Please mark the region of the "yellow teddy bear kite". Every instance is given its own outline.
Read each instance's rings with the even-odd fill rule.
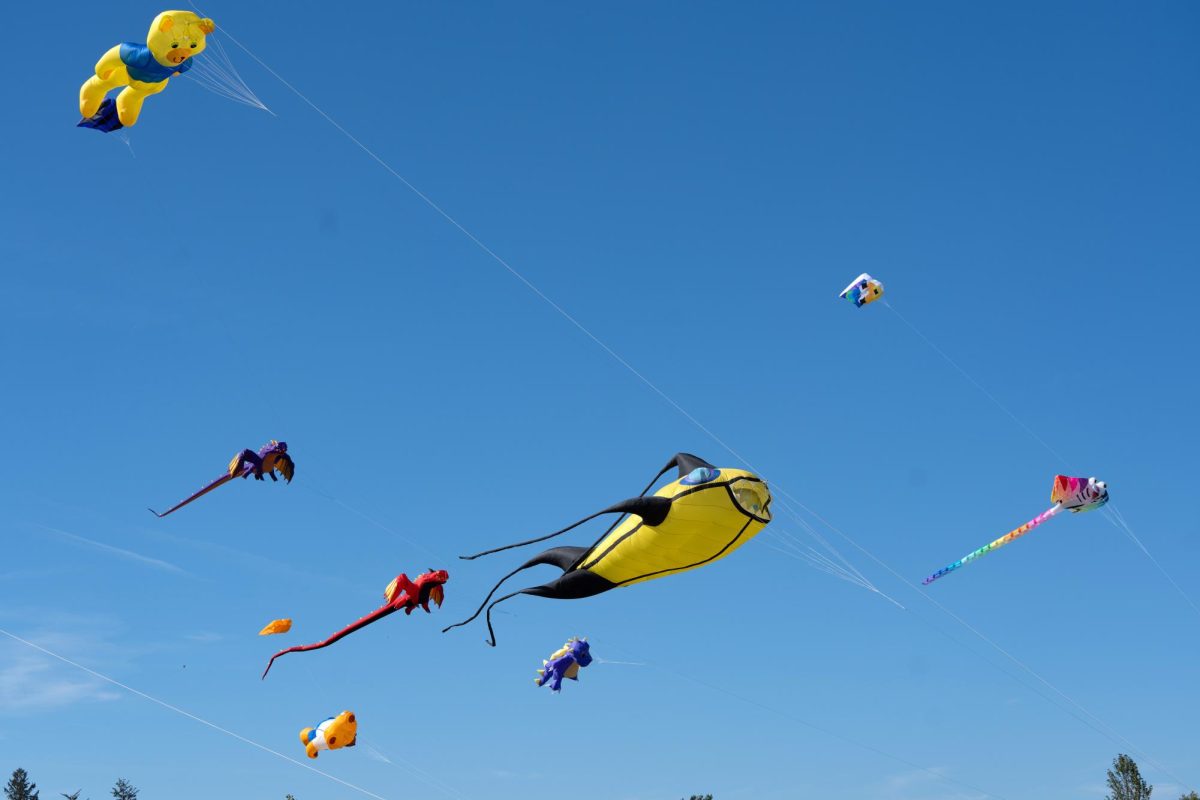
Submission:
[[[112,48],[104,54],[95,67],[95,74],[82,85],[80,92],[80,112],[84,119],[78,125],[107,132],[136,124],[145,98],[165,89],[169,78],[187,71],[192,65],[190,59],[203,51],[206,45],[206,36],[215,30],[214,22],[189,11],[164,11],[156,16],[151,25],[146,44],[126,42]],[[125,87],[114,101],[106,96],[112,89]]]
[[[347,710],[335,717],[327,719],[314,728],[304,728],[300,733],[300,741],[305,746],[307,756],[312,759],[317,758],[320,750],[331,750],[355,746],[357,737],[357,725],[355,713]]]

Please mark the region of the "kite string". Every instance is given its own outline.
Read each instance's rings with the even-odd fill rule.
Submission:
[[[803,561],[811,568],[839,579],[869,590],[869,588],[845,572],[821,563],[812,558],[809,554],[787,549],[773,544],[767,544],[769,548],[792,558]]]
[[[832,523],[788,493],[786,488],[775,484],[778,491],[786,498],[801,508],[929,602],[952,619],[1071,705],[1092,721],[1082,718],[1036,690],[1035,693],[1094,731],[1116,743],[1122,743],[1183,786],[1187,784],[1163,765],[1114,729],[1031,667],[934,598],[930,593],[921,590],[918,586]],[[986,663],[1008,674],[990,661],[984,659]]]
[[[856,576],[855,572],[847,569],[807,545],[801,543],[785,531],[768,529],[763,532],[766,537],[775,539],[776,543],[766,542],[767,547],[804,563],[812,568],[881,596],[901,609],[906,610],[904,606],[880,590],[869,580]]]
[[[535,294],[707,436],[752,470],[757,471],[748,460],[701,422],[547,295],[440,206],[416,187],[384,160],[267,64],[226,29],[221,28],[225,35],[236,45],[361,150],[465,236],[481,250],[504,268]],[[984,641],[1094,719],[1099,720],[1047,680],[905,578],[900,573],[792,496],[782,486],[775,484],[783,495],[836,533]],[[1036,438],[1064,464],[1064,459],[954,362],[943,353],[944,357]],[[1145,754],[1118,734],[1117,737],[1133,749]],[[917,331],[939,353],[939,348]]]
[[[787,720],[822,734],[928,774],[940,781],[952,783],[998,800],[1005,800],[1002,796],[985,790],[977,786],[948,776],[935,770],[860,741],[815,724],[787,712],[777,707],[757,701],[752,698],[681,672],[647,661],[642,661],[641,664],[710,690],[775,714]],[[609,647],[609,649],[626,658],[637,658],[637,655]]]
[[[766,539],[775,539],[777,543],[768,543],[769,547],[796,559],[805,561],[811,566],[867,588],[867,584],[862,582],[847,570],[843,569],[835,562],[796,540],[783,531],[767,529],[761,534]]]
[[[976,379],[972,375],[894,307],[884,298],[881,303],[890,310],[893,314],[985,396],[1019,426],[1027,432],[1065,467],[1071,469],[1068,461]]]
[[[463,800],[463,795],[406,759],[392,753],[386,753],[379,749],[377,745],[373,744],[374,740],[364,742],[360,736],[356,746],[365,746],[367,752],[374,755],[390,766],[396,766],[396,761],[404,769],[421,778],[428,784],[437,788],[448,796]]]
[[[686,418],[694,425],[744,463],[750,463],[716,435],[561,306],[543,292],[519,271],[484,243],[462,224],[397,171],[381,157],[363,143],[244,45],[225,28],[220,28],[229,39],[360,149],[466,237],[486,254],[502,266],[536,295]],[[193,2],[192,7],[199,11]]]
[[[781,502],[779,505],[787,511],[802,531],[810,536],[826,549],[824,553],[783,527],[766,528],[765,533],[774,535],[788,545],[807,556],[845,571],[866,585],[870,585],[869,581],[835,549],[810,525],[792,509]]]
[[[834,565],[835,569],[841,571],[844,565],[845,570],[855,576],[856,580],[851,580],[886,599],[903,610],[904,606],[880,590],[830,543],[783,498],[779,498],[778,503],[793,519],[799,526],[822,545],[826,550],[840,561],[842,565]],[[813,555],[820,555],[813,548]],[[823,556],[825,561],[833,562]],[[787,532],[781,532],[786,536]]]
[[[178,714],[267,753],[377,800],[387,800],[387,798],[328,773],[284,754],[141,691],[1,628],[0,633],[8,638],[82,671],[90,675]],[[456,793],[446,793],[454,797],[462,797]],[[425,780],[419,774],[413,773],[418,779]],[[433,788],[441,788],[430,783]]]
[[[906,326],[983,394],[1061,463],[1069,469],[1073,469],[1065,458],[948,354],[887,300],[880,301]],[[1176,589],[1193,610],[1200,614],[1200,608],[1168,573],[1136,536],[1115,507],[1110,504],[1112,514],[1106,513],[1106,518],[1133,541]],[[1035,673],[1031,673],[1044,682],[1042,678]]]
[[[452,216],[398,172],[381,157],[368,147],[267,64],[226,29],[222,28],[222,33],[354,144],[463,234],[485,253],[501,265],[533,292],[630,372],[696,427],[736,458],[754,469],[748,460],[667,394],[557,303],[547,296],[541,290],[497,253],[486,245]]]
[[[1087,725],[1115,743],[1122,743],[1181,785],[1187,784],[1143,750],[1121,735],[1117,731],[1064,692],[1039,673],[933,597],[931,593],[922,590],[887,563],[868,550],[839,528],[786,492],[783,487],[777,487],[782,494],[844,539],[861,552],[984,642],[1096,723],[1100,728],[1093,725]]]
[[[131,157],[136,159],[136,153],[133,148],[129,131],[126,127],[112,132],[115,136],[117,140],[121,142],[126,146]]]
[[[916,326],[885,299],[880,302],[930,347],[952,366],[1049,452],[1070,469],[1068,462],[1028,425],[998,399]],[[1106,518],[1119,530],[1125,533],[1171,584],[1193,610],[1200,616],[1200,608],[1167,571],[1136,535],[1115,506],[1110,503],[1108,507],[1112,513],[1106,513]]]
[[[317,486],[309,482],[307,486],[311,491],[318,495],[369,522],[376,527],[390,534],[439,561],[439,563],[450,563],[448,559],[419,542],[406,536],[391,528],[362,511],[325,492]]]
[[[204,57],[191,62],[191,68],[182,75],[193,80],[203,88],[227,99],[266,111],[272,115],[277,116],[257,96],[240,75],[218,37],[213,37],[209,42],[209,46]]]
[[[893,314],[989,399],[1063,464],[1068,464],[1065,459],[1028,425],[1015,414],[909,320],[885,299],[881,301]],[[1114,527],[1126,534],[1169,582],[1196,613],[1200,615],[1200,608],[1167,571],[1136,535],[1115,506],[1110,504],[1105,516]]]
[[[1104,508],[1105,518],[1115,527],[1126,535],[1148,558],[1195,612],[1200,616],[1200,608],[1185,591],[1181,586],[1167,571],[1158,560],[1146,547],[1127,522],[1115,504],[1110,501]]]

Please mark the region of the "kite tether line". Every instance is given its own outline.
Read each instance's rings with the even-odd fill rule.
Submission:
[[[226,29],[220,28],[225,36],[367,155],[530,290],[707,436],[753,471],[758,472],[748,460],[718,436],[537,286],[377,154],[243,44]],[[1111,739],[1115,737],[1150,762],[1154,760],[1088,711],[1040,675],[926,593],[860,544],[799,501],[781,485],[773,482],[779,492],[902,581],[984,641],[1112,733],[1104,735]],[[1180,784],[1186,783],[1159,764],[1155,765]],[[1037,436],[1017,419],[1018,423]],[[199,10],[193,1],[192,8]]]
[[[388,800],[387,798],[298,760],[150,695],[8,631],[0,628],[1,635],[84,672],[96,678],[166,709],[290,763],[303,768],[376,800]],[[454,798],[461,798],[459,794],[442,785],[432,782],[416,772],[411,772],[415,777],[428,783],[434,788]]]

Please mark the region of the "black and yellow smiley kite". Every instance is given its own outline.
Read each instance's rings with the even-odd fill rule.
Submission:
[[[502,578],[471,617],[442,631],[470,623],[485,609],[491,645],[496,645],[490,615],[494,605],[521,594],[562,599],[585,598],[616,588],[693,569],[723,558],[752,538],[770,522],[770,493],[764,480],[745,470],[715,467],[694,455],[679,453],[659,472],[638,497],[622,501],[553,533],[462,558],[466,560],[550,539],[604,514],[619,514],[618,519],[592,547],[555,547],[542,552]],[[518,572],[543,563],[563,569],[563,574],[549,583],[519,590],[488,604],[502,584]],[[649,496],[645,495],[664,474],[676,467],[680,477]]]

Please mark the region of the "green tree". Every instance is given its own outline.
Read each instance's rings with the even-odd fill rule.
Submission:
[[[20,767],[14,770],[10,780],[5,787],[5,797],[9,800],[38,800],[39,796],[36,785],[29,781],[27,772]]]
[[[138,790],[130,782],[123,778],[119,778],[113,788],[111,793],[115,800],[137,800]]]
[[[295,799],[294,795],[290,794],[290,793],[286,795],[285,800],[295,800]],[[1197,799],[1200,800],[1200,798]]]
[[[1110,793],[1106,796],[1106,800],[1149,800],[1153,787],[1142,779],[1139,769],[1135,761],[1126,754],[1119,754],[1113,762],[1113,768],[1107,771],[1107,782]]]
[[[705,795],[694,795],[690,796],[689,800],[713,800],[713,795],[709,794]]]
[[[1181,796],[1179,800],[1200,800],[1200,794],[1194,791],[1191,791],[1186,794]]]

